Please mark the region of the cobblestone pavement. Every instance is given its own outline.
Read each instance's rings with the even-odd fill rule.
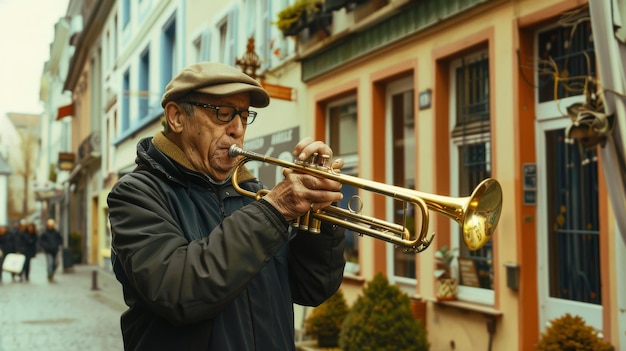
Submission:
[[[98,351],[123,350],[119,319],[121,314],[125,309],[120,285],[110,272],[106,272],[95,266],[85,265],[76,265],[67,272],[63,272],[62,266],[58,269],[53,284],[47,281],[45,256],[40,252],[31,262],[30,282],[11,281],[11,273],[2,272],[2,283],[0,287],[0,351],[44,350],[48,351],[89,350]]]

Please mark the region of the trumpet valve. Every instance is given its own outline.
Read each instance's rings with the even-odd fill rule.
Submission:
[[[321,225],[321,220],[318,219],[313,215],[322,211],[318,209],[319,210],[314,211],[314,213],[310,214],[309,231],[310,232],[314,234],[318,234],[322,231],[320,231]]]
[[[319,159],[319,153],[316,152],[311,155],[307,161],[308,164],[311,165],[318,165]]]
[[[309,232],[310,232],[314,234],[318,234],[322,231],[320,231],[321,225],[321,221],[317,219],[313,218],[311,218],[311,221],[309,227]]]
[[[330,163],[330,155],[323,154],[325,155],[321,155],[321,162],[319,166],[319,168],[326,170],[330,169],[331,164]]]
[[[291,222],[291,226],[294,228],[299,228],[300,226],[300,217],[297,218]]]
[[[309,224],[310,212],[307,212],[306,214],[301,217],[300,225],[299,229],[306,231],[310,230],[309,229]]]

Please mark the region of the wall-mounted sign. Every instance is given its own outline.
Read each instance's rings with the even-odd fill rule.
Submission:
[[[74,168],[75,158],[75,154],[73,153],[59,152],[58,159],[57,167],[61,170],[64,171],[70,171]]]
[[[244,143],[244,149],[266,156],[279,159],[290,162],[295,161],[292,152],[295,146],[300,139],[299,132],[299,127],[289,129],[275,132],[271,134],[256,138],[246,140]],[[246,168],[262,182],[266,187],[270,188],[274,187],[276,183],[283,179],[282,168],[270,164],[257,161],[251,161],[246,164]]]
[[[523,197],[524,205],[536,205],[537,176],[537,171],[535,163],[524,163],[523,166]]]
[[[290,101],[295,100],[294,93],[294,88],[286,86],[284,86],[262,82],[262,86],[268,93],[271,98],[275,98]]]
[[[466,286],[476,287],[480,287],[479,280],[474,261],[471,259],[460,257],[458,258],[461,280],[462,284]]]

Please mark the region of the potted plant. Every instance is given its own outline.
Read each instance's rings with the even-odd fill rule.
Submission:
[[[336,347],[338,344],[339,333],[343,322],[348,313],[348,306],[341,289],[339,289],[327,300],[312,311],[305,321],[305,333],[310,336],[316,339],[319,347]]]
[[[339,341],[341,351],[359,351],[366,350],[389,351],[427,351],[430,347],[427,336],[427,332],[421,320],[414,318],[410,305],[410,301],[408,295],[400,290],[397,286],[389,284],[388,280],[379,272],[366,286],[351,308],[342,326]]]
[[[450,249],[447,245],[443,245],[435,252],[434,256],[438,267],[434,272],[435,277],[437,281],[436,299],[440,301],[449,300],[456,300],[458,281],[451,276],[451,265],[456,257],[455,250]]]
[[[593,327],[586,325],[583,319],[579,316],[573,316],[568,313],[560,317],[550,321],[550,326],[541,335],[539,343],[534,347],[538,350],[566,350],[589,351],[613,351],[614,347],[600,338]]]
[[[287,6],[277,14],[278,20],[272,23],[286,36],[292,36],[297,34],[307,26],[307,15],[311,15],[321,11],[324,1],[325,0],[297,0],[294,4]]]

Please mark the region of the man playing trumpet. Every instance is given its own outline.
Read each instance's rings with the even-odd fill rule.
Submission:
[[[322,223],[321,235],[290,229],[289,222],[311,211],[315,211],[341,199],[341,183],[285,169],[285,178],[258,202],[234,192],[229,178],[239,159],[230,157],[228,151],[231,145],[243,146],[245,131],[258,115],[248,107],[266,107],[270,97],[258,82],[232,67],[217,63],[203,62],[184,68],[167,86],[162,99],[165,121],[164,131],[140,141],[137,146],[136,169],[119,180],[108,196],[112,241],[112,258],[115,274],[123,286],[125,301],[129,308],[120,318],[125,350],[295,350],[292,304],[318,305],[332,295],[341,284],[344,265],[344,230],[336,226]],[[332,155],[332,150],[322,142],[306,138],[295,145],[294,156],[303,161],[314,153]],[[241,187],[254,192],[261,189],[260,182],[248,173],[239,177]],[[333,167],[340,168],[344,163],[338,160]]]

